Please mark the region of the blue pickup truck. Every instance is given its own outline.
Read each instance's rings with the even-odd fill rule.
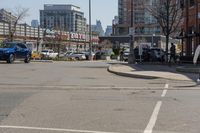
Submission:
[[[19,60],[23,59],[25,63],[29,63],[31,59],[31,50],[28,48],[27,48],[25,44],[20,42],[6,42],[8,43],[1,44],[0,47],[0,60],[8,61],[6,62],[8,63],[12,63],[17,59],[21,59]]]

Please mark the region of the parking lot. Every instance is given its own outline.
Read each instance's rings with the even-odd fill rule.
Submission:
[[[151,80],[143,79],[137,79],[117,76],[107,72],[108,62],[97,61],[91,62],[65,62],[43,63],[34,63],[26,64],[19,62],[12,64],[1,63],[0,66],[0,122],[0,132],[5,133],[50,133],[65,132],[69,133],[73,132],[78,133],[109,133],[113,132],[128,133],[199,133],[199,125],[200,120],[199,113],[200,107],[198,103],[200,93],[198,87],[192,87],[193,83],[189,82],[172,81],[160,79]]]

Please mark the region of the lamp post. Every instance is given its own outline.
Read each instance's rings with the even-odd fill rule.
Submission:
[[[89,44],[90,56],[89,60],[93,60],[93,58],[92,55],[93,57],[92,52],[92,44],[91,39],[92,41],[91,36],[91,0],[89,0]]]
[[[199,44],[199,36],[198,38],[199,30],[199,4],[198,0],[196,0],[196,46],[195,46],[196,48]]]
[[[133,21],[133,0],[131,0],[131,27],[129,27],[130,37],[130,53],[128,57],[128,64],[134,64],[135,62],[134,47],[134,36]]]

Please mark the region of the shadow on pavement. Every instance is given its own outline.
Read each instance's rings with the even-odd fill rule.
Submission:
[[[132,71],[147,71],[164,72],[168,72],[177,74],[181,74],[187,77],[193,81],[196,82],[199,77],[199,73],[195,71],[192,70],[195,69],[199,68],[200,71],[200,66],[195,66],[191,64],[186,64],[176,65],[172,65],[170,66],[166,64],[161,65],[163,64],[146,64],[142,63],[144,64],[140,64],[128,65],[130,66],[134,69],[136,69]],[[181,68],[185,70],[185,71],[180,72],[178,71],[177,70],[178,67],[182,67]],[[187,69],[185,69],[184,69],[185,68],[183,67],[188,68]],[[190,68],[192,69],[188,69],[189,68]]]

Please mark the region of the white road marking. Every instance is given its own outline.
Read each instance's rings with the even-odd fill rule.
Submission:
[[[168,89],[169,88],[169,84],[165,84],[165,87],[163,88]]]
[[[152,115],[148,124],[145,130],[144,129],[144,133],[152,133],[154,127],[157,120],[158,115],[162,104],[162,101],[158,101],[156,105]]]
[[[81,89],[86,89],[90,90],[88,89],[94,90],[92,89],[100,90],[115,89],[123,89],[121,90],[125,89],[129,90],[130,89],[140,89],[153,90],[160,90],[164,87],[152,87],[152,89],[151,88],[147,86],[148,87],[135,87],[119,86],[63,86],[49,85],[45,86],[39,85],[1,85],[0,83],[0,89],[4,88],[8,89],[6,88],[21,88],[19,89],[28,88],[39,88],[54,89],[58,88],[60,89],[67,90],[71,90],[71,89],[75,90],[78,89],[76,90]]]
[[[169,84],[165,84],[165,87],[163,88],[165,88],[162,93],[161,97],[165,97],[167,93],[167,89],[169,88]]]
[[[145,130],[144,129],[144,133],[152,133],[153,131],[153,129],[156,123],[159,112],[162,105],[162,101],[158,101],[154,109],[153,113],[147,126]],[[167,92],[168,87],[169,89],[169,84],[165,84],[165,86],[161,96],[162,98],[166,96]]]
[[[161,96],[161,97],[165,97],[167,92],[166,88],[164,91],[163,89],[163,92]]]
[[[67,129],[53,128],[48,128],[34,127],[19,126],[12,126],[4,125],[0,125],[0,128],[13,129],[20,129],[33,130],[37,130],[52,131],[68,132],[83,133],[118,133],[116,132],[110,132],[96,131],[82,130]]]

